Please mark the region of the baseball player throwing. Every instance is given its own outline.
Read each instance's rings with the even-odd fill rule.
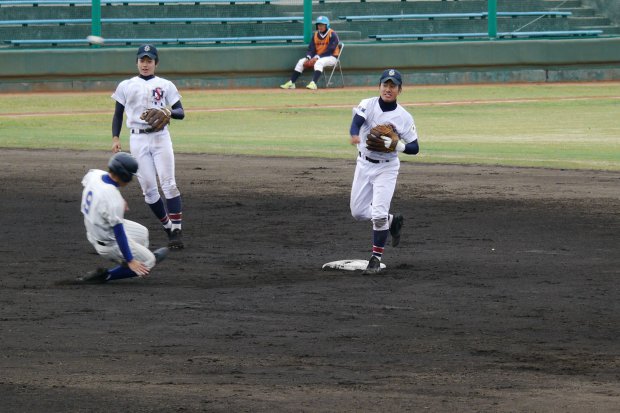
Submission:
[[[100,268],[78,278],[76,282],[88,284],[104,283],[111,280],[134,277],[146,277],[155,265],[163,260],[167,254],[168,248],[161,248],[152,253],[148,248],[148,229],[135,222],[124,219],[126,204],[118,188],[128,185],[138,170],[138,162],[129,154],[121,152],[111,156],[108,165],[108,173],[102,170],[92,169],[84,177],[82,181],[83,189],[81,205],[81,211],[84,217],[87,238],[99,255],[119,263],[116,267],[110,269]]]
[[[357,145],[358,155],[351,192],[350,205],[352,216],[357,220],[371,220],[373,225],[373,241],[372,254],[364,274],[374,274],[381,271],[381,261],[388,236],[392,235],[392,246],[396,246],[400,243],[401,230],[404,220],[402,214],[390,214],[390,205],[394,193],[400,165],[399,151],[413,156],[419,152],[418,137],[413,118],[396,100],[402,89],[402,76],[396,69],[387,69],[382,73],[379,84],[379,96],[362,100],[357,107],[353,109],[353,117],[350,128],[350,144]]]
[[[138,76],[122,81],[112,96],[116,103],[112,126],[113,143],[111,148],[114,153],[121,151],[120,135],[124,112],[127,113],[127,126],[130,132],[130,152],[137,159],[140,169],[138,179],[147,203],[155,215],[160,221],[168,235],[170,248],[179,249],[184,247],[182,236],[182,204],[181,195],[176,183],[174,153],[168,126],[170,118],[181,120],[185,115],[181,102],[181,97],[175,85],[166,79],[154,75],[158,61],[158,53],[155,47],[149,44],[140,46],[137,53]],[[162,200],[158,187],[158,178],[166,202]]]

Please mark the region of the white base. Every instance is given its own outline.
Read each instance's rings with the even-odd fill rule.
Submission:
[[[368,265],[369,260],[352,259],[354,260],[341,260],[337,261],[329,262],[323,265],[322,268],[324,270],[332,269],[337,270],[354,271],[365,270]],[[381,269],[385,269],[386,265],[382,263],[380,265]]]

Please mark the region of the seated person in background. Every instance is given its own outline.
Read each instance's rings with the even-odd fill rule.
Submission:
[[[335,65],[340,51],[338,34],[330,28],[329,19],[325,16],[319,16],[316,20],[315,25],[317,30],[314,34],[312,40],[309,44],[306,56],[298,61],[296,65],[289,81],[279,86],[284,89],[295,89],[295,83],[304,70],[304,68],[313,68],[314,70],[312,81],[305,87],[308,89],[317,90],[317,82],[323,72],[324,67],[330,67]]]

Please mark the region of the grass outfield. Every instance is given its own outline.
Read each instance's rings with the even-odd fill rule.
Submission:
[[[406,86],[398,101],[414,115],[420,138],[421,153],[415,157],[400,156],[402,160],[435,163],[482,164],[578,169],[620,170],[620,83],[589,83],[581,84],[438,86]],[[352,110],[361,99],[378,95],[378,88],[352,88],[311,91],[303,89],[290,91],[276,89],[211,91],[181,90],[187,119],[172,122],[171,131],[176,152],[273,156],[301,156],[335,158],[351,158],[355,151],[347,142]],[[85,150],[108,150],[111,145],[111,122],[114,104],[110,93],[101,93],[4,94],[0,100],[0,148],[49,148]],[[121,139],[124,149],[128,150],[128,131],[124,125]]]

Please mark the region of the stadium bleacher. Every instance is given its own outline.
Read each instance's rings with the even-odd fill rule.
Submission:
[[[270,0],[101,0],[101,34],[109,45],[130,45],[145,41],[162,44],[279,43],[303,42],[303,7],[301,3],[274,2]],[[487,0],[473,0],[345,1],[322,0],[313,5],[313,16],[323,14],[330,18],[334,29],[348,42],[376,40],[417,41],[488,38]],[[52,46],[89,47],[87,39],[92,27],[91,0],[0,0],[0,7],[3,17],[0,21],[0,47],[45,47]],[[558,4],[563,7],[549,8],[551,2],[543,0],[524,0],[519,2],[500,3],[501,8],[497,13],[497,30],[499,39],[522,38],[592,37],[606,35],[605,25],[610,26],[610,34],[615,31],[609,20],[595,14],[578,0],[568,0]]]

